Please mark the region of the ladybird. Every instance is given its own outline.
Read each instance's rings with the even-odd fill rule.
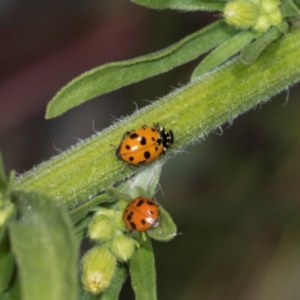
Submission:
[[[140,165],[149,163],[157,159],[160,155],[165,153],[168,148],[174,141],[173,134],[171,130],[168,131],[158,123],[154,123],[154,125],[152,126],[145,125],[138,129],[130,132],[126,132],[123,137],[121,142],[117,148],[115,154],[117,158],[131,165],[139,166]]]
[[[139,232],[146,231],[158,225],[159,215],[159,211],[157,203],[154,200],[140,196],[131,201],[126,207],[123,213],[123,220],[127,228],[133,231],[137,231]]]

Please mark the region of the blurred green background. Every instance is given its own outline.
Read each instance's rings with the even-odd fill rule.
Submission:
[[[172,241],[167,243],[154,242],[157,269],[158,299],[171,300],[236,300],[296,300],[300,299],[300,119],[299,87],[296,86],[281,93],[266,104],[257,107],[211,134],[206,139],[188,147],[165,164],[162,175],[161,187],[156,196],[157,200],[170,212],[178,226],[179,235]],[[1,37],[0,56],[0,147],[7,171],[14,169],[20,174],[77,142],[110,125],[114,120],[126,115],[188,82],[190,74],[198,61],[190,63],[173,71],[128,87],[93,100],[53,120],[45,121],[44,116],[46,104],[61,87],[77,75],[93,67],[107,62],[127,59],[161,49],[171,44],[220,17],[219,13],[153,11],[125,1],[65,0],[57,1],[43,0],[11,1],[7,0],[0,3],[0,32]],[[127,281],[120,300],[135,299]]]

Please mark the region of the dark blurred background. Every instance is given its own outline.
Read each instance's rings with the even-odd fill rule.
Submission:
[[[200,144],[188,147],[185,152],[168,161],[164,168],[161,182],[162,192],[158,193],[157,200],[170,212],[178,226],[179,234],[173,241],[166,243],[154,242],[158,277],[158,298],[166,300],[217,300],[221,299],[264,300],[300,299],[300,157],[300,118],[299,87],[294,87],[283,92],[264,105],[257,107],[234,121],[232,126],[223,125],[223,136],[218,132],[212,134]],[[46,121],[44,117],[46,104],[63,85],[86,70],[107,62],[127,59],[161,49],[177,41],[192,32],[219,18],[219,13],[155,11],[138,6],[127,1],[65,0],[56,1],[44,0],[5,0],[0,2],[0,146],[7,173],[11,168],[21,173],[76,143],[78,139],[84,139],[110,125],[114,119],[131,113],[137,108],[147,104],[147,100],[154,100],[168,93],[171,89],[187,82],[196,61],[167,73],[95,99],[55,119]],[[121,300],[135,299],[128,283],[122,293]]]

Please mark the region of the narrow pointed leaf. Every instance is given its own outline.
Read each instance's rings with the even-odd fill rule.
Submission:
[[[286,0],[288,1],[283,1],[281,7],[281,11],[284,18],[289,17],[294,17],[299,18],[300,14],[300,10],[298,6],[295,4],[293,0]]]
[[[15,194],[16,205],[19,209],[19,220],[9,223],[9,230],[12,250],[16,259],[21,288],[22,300],[71,300],[76,299],[76,274],[77,254],[75,240],[72,230],[71,225],[66,213],[56,200],[45,195],[34,192],[26,192],[20,191]]]
[[[160,216],[159,225],[156,227],[152,229],[147,231],[148,236],[156,240],[163,241],[169,241],[175,237],[177,233],[177,228],[169,213],[161,206],[159,208],[160,212]]]
[[[132,0],[132,2],[151,8],[156,9],[172,9],[188,11],[203,10],[209,11],[216,10],[222,11],[224,6],[224,2],[227,0],[221,1],[223,0],[217,1],[210,1],[192,0],[188,0],[184,1],[180,0]]]
[[[241,52],[240,57],[241,62],[247,65],[254,63],[258,58],[263,51],[273,42],[279,38],[282,34],[276,27],[272,27],[263,35],[256,40],[254,42],[250,43],[243,48]]]
[[[200,55],[214,48],[235,35],[238,31],[221,20],[190,35],[173,45],[160,51],[147,55],[125,61],[106,64],[91,70],[81,75],[73,80],[60,90],[49,103],[46,112],[46,118],[53,118],[86,101],[100,95],[113,91],[129,84],[137,82],[156,75],[165,72],[194,59]]]
[[[205,74],[209,72],[223,63],[231,57],[237,53],[246,45],[256,37],[256,33],[249,31],[244,31],[239,33],[218,47],[204,58],[194,71],[192,75],[192,81]]]
[[[151,241],[148,237],[147,240],[141,244],[139,248],[135,252],[133,256],[130,261],[130,272],[132,287],[135,293],[135,300],[157,300],[156,289],[156,276],[154,256]]]

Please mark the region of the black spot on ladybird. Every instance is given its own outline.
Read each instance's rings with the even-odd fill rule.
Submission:
[[[138,137],[138,133],[137,135],[135,132],[131,134],[128,136],[132,139],[136,139]]]
[[[145,159],[149,159],[151,156],[151,155],[149,151],[145,151],[144,153],[144,157]]]
[[[126,220],[127,219],[129,222],[132,218],[134,213],[132,210],[127,216]]]
[[[135,223],[131,222],[130,221],[130,225],[132,229],[132,230],[136,230],[136,226]]]
[[[137,207],[141,206],[144,202],[143,198],[142,200],[141,198],[136,205]]]
[[[144,226],[146,224],[146,220],[144,219],[142,219],[141,222]]]
[[[151,206],[155,206],[156,204],[153,202],[147,201],[147,204]]]
[[[140,144],[142,145],[146,145],[147,143],[147,141],[145,137],[143,136],[141,136],[140,139]]]
[[[130,156],[129,158],[129,162],[130,160],[132,162],[134,159],[134,157]]]
[[[132,148],[128,145],[125,146],[126,150],[130,150]]]

